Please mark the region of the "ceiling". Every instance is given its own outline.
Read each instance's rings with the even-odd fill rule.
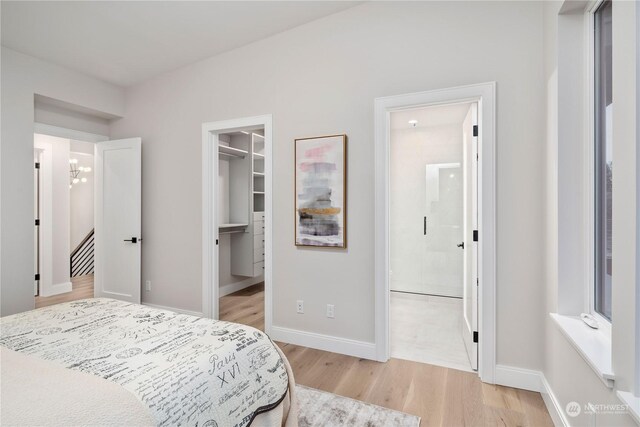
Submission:
[[[3,46],[70,68],[120,86],[130,86],[160,74],[239,47],[278,33],[354,6],[361,2],[323,1],[288,2],[284,1],[102,1],[1,1],[1,38]]]
[[[411,120],[418,120],[416,127],[425,127],[440,126],[458,124],[462,124],[470,107],[471,103],[459,103],[446,105],[425,107],[400,111],[391,113],[391,129],[395,130],[408,129],[414,127],[408,123]]]

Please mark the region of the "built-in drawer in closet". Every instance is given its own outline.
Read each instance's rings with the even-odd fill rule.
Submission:
[[[261,262],[254,263],[254,277],[257,276],[258,276],[264,273],[264,263],[263,261]]]
[[[265,226],[264,221],[261,221],[255,220],[253,224],[254,235],[258,235],[260,234],[264,235]]]

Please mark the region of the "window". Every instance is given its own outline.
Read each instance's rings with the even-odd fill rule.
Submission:
[[[594,95],[595,106],[594,113],[595,171],[595,269],[594,292],[594,311],[611,321],[612,269],[612,5],[611,0],[603,1],[594,14],[595,32],[594,49]]]

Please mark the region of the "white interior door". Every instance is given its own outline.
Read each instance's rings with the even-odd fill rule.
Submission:
[[[477,132],[477,124],[478,108],[476,103],[471,105],[463,124],[463,153],[464,165],[463,169],[464,179],[463,200],[465,216],[464,223],[464,257],[463,316],[462,329],[463,339],[472,369],[477,370],[478,366],[478,272],[478,245],[473,233],[478,230],[478,137],[473,135]]]
[[[141,291],[141,138],[136,138],[95,143],[95,254],[94,293],[96,297],[108,297],[140,304]]]

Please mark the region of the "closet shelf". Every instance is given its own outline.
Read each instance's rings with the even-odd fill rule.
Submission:
[[[248,226],[248,224],[242,223],[226,223],[224,224],[220,224],[219,227],[219,233],[227,233],[240,232],[244,232],[245,230]]]
[[[232,147],[221,145],[218,146],[219,150],[218,149],[219,153],[220,154],[232,157],[243,158],[248,154],[248,151],[239,149]]]
[[[263,158],[265,157],[264,154],[262,154],[254,152],[254,154],[253,152],[254,157]]]
[[[252,193],[260,195],[264,195],[266,193],[263,191],[255,191]]]
[[[255,172],[254,170],[253,175],[255,176],[264,177],[265,175],[265,173],[261,172]]]

